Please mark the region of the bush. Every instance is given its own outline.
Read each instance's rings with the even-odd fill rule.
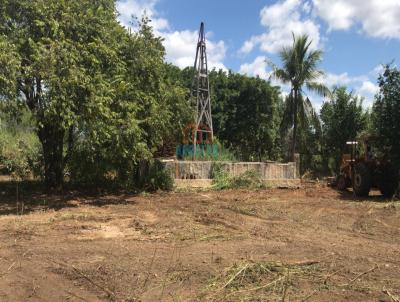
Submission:
[[[164,165],[159,160],[144,160],[138,163],[134,163],[127,161],[124,163],[110,163],[105,160],[102,160],[101,156],[93,159],[89,156],[85,157],[83,152],[78,155],[76,152],[68,167],[71,175],[71,183],[76,186],[91,187],[103,187],[113,189],[126,189],[130,191],[146,191],[153,192],[159,190],[169,191],[173,189],[174,181],[170,174],[164,169]]]
[[[259,173],[254,170],[249,170],[237,176],[233,176],[229,174],[230,173],[221,169],[215,168],[213,171],[213,188],[217,190],[246,188],[247,189],[261,189],[266,188],[266,184],[259,174]]]
[[[18,179],[26,179],[35,176],[40,176],[41,172],[41,148],[37,136],[29,126],[28,117],[23,116],[22,120],[18,121],[11,119],[3,113],[0,117],[0,172]]]
[[[174,185],[174,181],[172,177],[169,172],[165,169],[163,164],[159,160],[155,160],[150,162],[146,162],[146,166],[148,166],[144,169],[144,173],[141,176],[139,180],[139,189],[146,191],[151,191],[149,192],[160,190],[168,191],[172,190]]]

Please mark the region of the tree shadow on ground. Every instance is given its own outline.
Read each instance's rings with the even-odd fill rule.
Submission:
[[[98,190],[100,189],[86,189],[78,190],[66,189],[62,190],[46,191],[41,183],[32,181],[26,182],[2,181],[0,184],[0,216],[4,215],[27,214],[38,211],[54,210],[57,211],[66,208],[78,207],[80,205],[86,205],[100,207],[110,205],[132,204],[135,201],[128,201],[132,194],[127,195],[125,192]]]

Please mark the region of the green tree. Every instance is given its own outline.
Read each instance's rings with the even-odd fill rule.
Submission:
[[[66,166],[70,170],[72,177],[92,180],[114,171],[121,180],[127,180],[142,160],[149,160],[163,140],[181,127],[180,112],[185,111],[184,88],[173,85],[167,74],[164,59],[165,52],[160,38],[154,36],[148,19],[144,17],[139,24],[139,32],[130,33],[118,23],[114,0],[47,0],[26,0],[0,2],[0,60],[10,62],[6,77],[0,72],[0,95],[10,105],[18,99],[32,112],[35,129],[42,147],[45,183],[49,187],[62,185]],[[7,50],[15,58],[14,62],[7,59]],[[15,87],[13,94],[4,87]],[[12,82],[6,83],[4,78]]]
[[[0,35],[0,90],[0,101],[10,98],[15,98],[17,90],[16,87],[17,71],[17,67],[19,63],[19,57],[14,47],[8,40],[7,36],[3,35]]]
[[[383,148],[390,148],[390,152],[384,152],[388,154],[398,167],[400,167],[400,122],[399,124],[400,116],[400,71],[396,66],[386,65],[383,72],[378,78],[378,82],[380,90],[376,96],[372,113],[373,127],[380,141],[380,146]]]
[[[227,73],[221,70],[219,71],[212,71],[210,74],[210,81],[212,89],[213,122],[216,136],[227,146],[236,151],[238,157],[244,160],[271,160],[279,158],[279,131],[281,102],[280,92],[278,87],[274,87],[268,82],[258,77],[253,78],[231,72]]]
[[[291,90],[286,102],[284,117],[284,121],[293,128],[290,152],[290,157],[293,161],[296,149],[298,126],[299,122],[305,124],[304,120],[315,114],[309,99],[302,97],[304,93],[302,89],[305,85],[310,91],[314,91],[322,95],[327,94],[328,90],[325,86],[317,81],[324,73],[316,68],[322,59],[322,52],[319,50],[310,50],[311,42],[306,35],[297,36],[293,35],[293,45],[290,47],[284,47],[279,54],[283,63],[282,69],[273,64],[273,76],[282,81],[291,85]]]
[[[337,87],[333,89],[329,102],[324,102],[320,112],[320,116],[322,123],[323,139],[322,139],[325,167],[331,172],[338,173],[340,164],[341,155],[346,152],[346,142],[356,140],[358,134],[367,129],[368,113],[362,108],[362,99],[351,92],[347,92],[346,87]]]
[[[76,145],[76,160],[72,161],[72,171],[76,180],[87,183],[95,183],[101,181],[108,172],[115,172],[120,182],[132,185],[141,184],[141,166],[147,166],[146,162],[152,160],[159,147],[172,141],[178,136],[188,119],[188,104],[185,98],[186,91],[168,72],[172,67],[164,63],[165,50],[162,45],[162,40],[154,35],[148,18],[144,17],[139,23],[139,28],[138,32],[126,35],[123,40],[119,42],[122,46],[121,55],[125,67],[120,76],[110,114],[108,119],[94,120],[81,126],[85,134]],[[81,168],[82,160],[86,168]],[[101,167],[97,164],[102,161]]]
[[[121,36],[122,29],[118,28],[113,1],[38,1],[23,0],[19,1],[1,1],[0,35],[6,36],[19,61],[14,67],[17,71],[16,84],[16,95],[20,96],[33,115],[36,123],[36,131],[43,148],[45,181],[48,186],[59,186],[62,182],[65,163],[64,150],[64,138],[72,133],[75,122],[83,115],[96,117],[98,112],[102,112],[111,95],[107,92],[111,85],[105,75],[118,68],[119,63],[115,49],[111,46],[116,43],[115,36]]]

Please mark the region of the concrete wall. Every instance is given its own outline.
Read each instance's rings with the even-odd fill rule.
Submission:
[[[294,162],[288,163],[264,162],[217,162],[224,170],[235,176],[239,175],[249,170],[254,170],[258,172],[264,180],[284,180],[297,179],[299,174],[296,170],[298,165]],[[171,174],[174,179],[210,179],[212,176],[212,170],[216,162],[206,161],[181,161],[173,160],[171,161],[165,161],[165,167]]]

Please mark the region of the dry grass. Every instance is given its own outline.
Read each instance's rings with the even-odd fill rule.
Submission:
[[[211,280],[209,286],[202,292],[201,299],[211,301],[285,301],[285,297],[290,293],[292,295],[296,292],[295,285],[302,279],[314,279],[318,276],[321,277],[322,273],[317,262],[308,262],[296,264],[285,264],[278,262],[265,262],[245,261],[229,267],[222,275],[217,276]]]

